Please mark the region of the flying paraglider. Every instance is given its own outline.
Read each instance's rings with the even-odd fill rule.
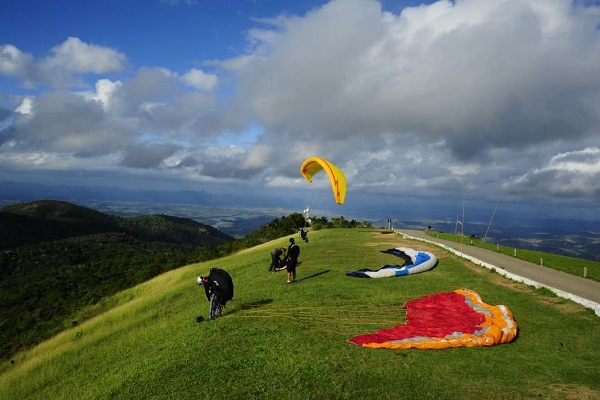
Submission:
[[[484,303],[477,292],[467,289],[459,289],[452,292],[438,293],[414,300],[409,301],[404,304],[406,310],[406,324],[401,324],[389,329],[381,329],[374,333],[360,335],[348,340],[349,342],[363,347],[397,349],[439,349],[463,347],[481,347],[507,343],[515,339],[517,332],[517,325],[510,310],[504,305],[493,306]]]
[[[383,253],[391,254],[401,258],[405,261],[402,265],[395,264],[385,265],[376,271],[368,269],[362,269],[355,271],[349,271],[345,274],[349,276],[372,278],[395,277],[418,273],[430,270],[437,264],[437,257],[431,253],[403,247],[389,249],[380,251]]]
[[[346,191],[346,179],[344,174],[337,166],[322,158],[318,157],[310,157],[304,161],[300,169],[301,173],[306,179],[308,182],[312,182],[313,175],[324,169],[330,180],[335,200],[337,204],[343,204],[345,199]]]

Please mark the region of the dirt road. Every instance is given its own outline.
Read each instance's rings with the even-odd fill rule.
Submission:
[[[583,277],[569,274],[492,251],[473,246],[466,242],[458,243],[433,237],[420,230],[397,230],[398,233],[410,238],[436,244],[458,255],[468,259],[479,265],[495,270],[499,273],[517,281],[536,287],[545,287],[551,290],[559,296],[566,298],[593,309],[598,317],[600,314],[600,283]]]

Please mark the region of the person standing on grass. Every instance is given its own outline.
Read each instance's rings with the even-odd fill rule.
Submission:
[[[308,240],[307,231],[304,231],[304,230],[302,227],[299,233],[300,235],[300,236],[304,242],[308,243]]]
[[[289,238],[290,245],[287,251],[286,263],[287,267],[287,283],[296,282],[296,269],[298,258],[300,254],[300,248],[295,242],[294,238]]]

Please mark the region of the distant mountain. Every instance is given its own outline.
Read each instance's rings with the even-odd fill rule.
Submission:
[[[0,198],[19,202],[36,200],[41,198],[63,200],[69,201],[72,199],[106,201],[118,200],[123,201],[146,201],[150,199],[157,203],[186,203],[203,204],[214,203],[219,200],[214,196],[203,191],[176,191],[128,189],[102,186],[84,186],[43,184],[9,181],[3,181],[0,187]]]
[[[106,186],[63,185],[8,181],[2,181],[0,185],[0,199],[5,201],[24,202],[33,201],[39,199],[54,199],[72,202],[104,201],[114,201],[145,202],[159,204],[188,204],[214,206],[256,207],[256,206],[267,207],[296,206],[297,204],[291,203],[275,193],[249,196],[242,191],[232,194],[223,195],[211,193],[203,190],[180,190],[174,191],[164,190],[130,189]]]
[[[29,203],[21,203],[8,206],[0,210],[0,249],[7,249],[19,246],[101,233],[118,233],[128,235],[135,239],[147,242],[159,242],[185,246],[196,246],[203,247],[221,244],[235,239],[213,227],[189,219],[165,215],[148,215],[128,218],[111,215],[63,201],[47,200],[42,200]]]

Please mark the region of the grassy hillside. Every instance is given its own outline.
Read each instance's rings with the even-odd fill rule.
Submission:
[[[76,324],[77,320],[67,318],[74,312],[87,305],[94,304],[100,299],[141,283],[162,273],[189,263],[212,257],[217,246],[232,243],[233,238],[209,226],[187,219],[164,215],[149,215],[127,218],[110,215],[62,201],[41,200],[29,203],[15,204],[0,210],[0,359],[4,360],[16,351],[38,343],[63,330],[65,324]]]
[[[286,285],[284,273],[267,273],[270,249],[287,243],[287,236],[220,259],[179,268],[104,300],[81,316],[82,323],[0,365],[0,399],[149,399],[247,398],[298,399],[456,399],[471,398],[494,399],[600,399],[599,367],[600,363],[600,320],[593,312],[572,302],[513,282],[429,244],[406,240],[387,232],[361,228],[312,231],[309,244],[302,244],[297,284]],[[446,292],[460,288],[475,289],[488,304],[505,304],[513,313],[519,327],[519,336],[513,343],[491,347],[420,351],[375,350],[357,347],[345,341],[353,336],[404,322],[402,303],[437,292]],[[344,276],[347,269],[376,268],[394,261],[380,251],[397,245],[431,251],[438,256],[439,265],[431,271],[399,278],[363,279]],[[194,317],[207,314],[208,304],[194,278],[215,265],[228,269],[236,283],[234,300],[229,303],[222,318],[197,324]]]

